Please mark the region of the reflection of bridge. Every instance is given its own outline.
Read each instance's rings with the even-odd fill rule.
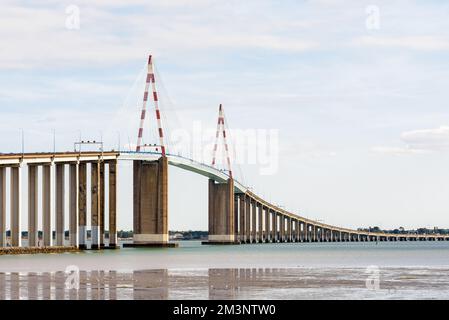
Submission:
[[[272,204],[259,197],[226,173],[210,166],[185,158],[168,154],[164,157],[155,152],[82,152],[71,153],[0,154],[0,246],[6,246],[6,210],[8,206],[10,213],[11,246],[21,246],[21,196],[26,195],[28,199],[28,246],[39,246],[64,245],[65,205],[65,198],[68,193],[69,242],[71,246],[78,246],[83,249],[87,247],[87,226],[88,208],[87,201],[90,197],[91,237],[92,248],[102,248],[105,242],[105,205],[107,200],[109,212],[109,247],[116,247],[116,235],[117,161],[133,161],[134,171],[133,182],[134,246],[169,246],[168,235],[168,164],[208,177],[209,181],[209,243],[216,244],[259,243],[266,242],[328,242],[361,241],[426,241],[449,240],[449,235],[388,234],[359,231],[328,225],[296,215]],[[26,188],[22,188],[21,179],[22,172],[26,167],[28,172],[28,182]],[[41,212],[42,230],[42,242],[38,237],[38,212]],[[69,174],[67,193],[65,180],[66,166]],[[9,204],[6,196],[8,187],[7,178],[9,178]],[[42,184],[40,189],[38,184],[39,176]],[[53,240],[53,229],[56,235]],[[86,178],[90,171],[90,179]],[[54,215],[54,229],[52,221]]]

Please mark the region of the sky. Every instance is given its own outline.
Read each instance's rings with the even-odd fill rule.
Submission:
[[[373,226],[384,228],[449,227],[449,112],[447,104],[449,96],[449,3],[442,1],[321,0],[299,1],[250,0],[246,1],[183,0],[155,1],[44,0],[39,1],[1,0],[0,20],[0,152],[20,152],[23,130],[25,152],[53,150],[53,136],[57,151],[73,150],[75,140],[103,140],[107,149],[129,150],[135,146],[144,84],[145,64],[149,54],[154,55],[156,75],[169,151],[210,164],[219,104],[223,103],[233,154],[233,170],[237,179],[266,199],[295,213],[331,224],[353,228]],[[176,168],[170,168],[169,222],[171,230],[207,229],[207,179]],[[130,229],[132,225],[131,163],[121,163],[119,170],[119,229]],[[155,121],[150,115],[144,131],[146,143],[157,143]],[[24,209],[22,226],[26,225]]]

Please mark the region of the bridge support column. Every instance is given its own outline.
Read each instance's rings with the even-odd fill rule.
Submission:
[[[295,242],[301,242],[301,225],[299,220],[295,220]]]
[[[278,242],[277,241],[277,213],[273,211],[270,209],[271,218],[272,218],[271,236],[271,241],[274,243]]]
[[[169,243],[168,226],[168,161],[166,157],[162,157],[157,161],[134,161],[134,180],[133,184],[134,192],[134,202],[133,206],[134,216],[134,232],[133,243],[124,246],[174,247],[177,245],[173,243]]]
[[[264,239],[267,243],[271,241],[271,237],[270,220],[270,211],[268,207],[263,207],[263,209],[265,220],[265,239]]]
[[[307,223],[303,222],[305,223],[302,223],[302,229],[303,227],[302,231],[303,237],[302,236],[303,242],[309,242],[308,227]]]
[[[65,196],[65,168],[64,164],[56,164],[56,184],[55,188],[56,196],[56,216],[55,220],[56,230],[56,246],[63,246],[64,244],[65,233],[64,226]]]
[[[87,175],[87,167],[86,163],[80,163],[78,167],[78,195],[79,193],[78,200],[78,227],[79,225],[78,233],[79,231],[78,240],[78,247],[83,250],[87,248],[86,241],[86,233],[87,211],[87,185],[86,181]]]
[[[263,213],[262,206],[259,202],[257,205],[258,215],[258,237],[257,242],[261,243],[264,241],[263,222]]]
[[[78,246],[78,235],[77,224],[78,202],[77,204],[78,198],[78,185],[77,181],[78,169],[78,165],[75,163],[71,163],[69,166],[69,238],[70,246]]]
[[[21,247],[21,230],[20,226],[21,206],[21,202],[20,198],[21,192],[21,169],[18,165],[17,167],[10,167],[10,181],[11,185],[10,192],[10,196],[11,200],[10,205],[11,216],[10,220],[11,228],[11,246],[16,247]]]
[[[292,242],[293,240],[292,226],[293,222],[292,218],[288,217],[287,218],[287,242]]]
[[[246,214],[245,195],[240,193],[239,198],[239,216],[240,224],[239,228],[240,234],[240,243],[246,243],[247,236],[246,235]]]
[[[99,214],[99,222],[99,245],[100,249],[105,247],[104,241],[105,227],[105,163],[101,161],[99,168],[100,172],[99,173]]]
[[[251,201],[250,197],[246,196],[245,197],[245,221],[246,230],[245,232],[246,236],[246,240],[245,238],[246,243],[251,243]]]
[[[236,243],[234,227],[234,184],[232,179],[230,179],[225,183],[216,183],[212,180],[209,180],[209,234],[208,241],[204,244],[234,244]]]
[[[99,186],[100,178],[100,162],[91,163],[91,249],[95,250],[99,249],[99,222],[100,200],[100,190]]]
[[[51,203],[52,205],[51,187],[52,179],[51,174],[52,168],[51,164],[49,165],[42,165],[42,204],[43,226],[43,246],[52,246],[52,232],[51,219],[52,214]]]
[[[285,216],[281,214],[279,215],[280,219],[280,229],[281,227],[280,236],[280,242],[285,242]]]
[[[38,166],[34,165],[28,165],[28,247],[36,247],[38,243]]]
[[[234,194],[234,238],[235,242],[240,243],[239,234],[239,194]]]
[[[117,248],[117,161],[111,161],[108,163],[109,167],[109,242],[108,247],[113,249]]]
[[[0,167],[0,247],[5,247],[6,245],[6,168],[4,167]]]
[[[252,243],[256,243],[257,241],[257,203],[254,201],[252,201],[251,204],[251,239],[252,237],[251,241]]]

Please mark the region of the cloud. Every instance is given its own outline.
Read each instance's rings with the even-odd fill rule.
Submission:
[[[383,146],[373,147],[372,151],[376,153],[395,155],[411,155],[424,154],[441,151],[445,151],[449,150],[449,126],[439,126],[441,127],[430,129],[425,129],[403,132],[401,135],[401,140],[407,145],[404,147],[389,147]]]
[[[402,141],[403,141],[413,149],[419,149],[423,150],[436,151],[449,149],[449,126],[441,126],[438,128],[430,129],[426,129],[404,132],[401,136]]]
[[[378,146],[372,148],[371,151],[375,153],[390,155],[394,155],[398,156],[405,155],[411,155],[422,154],[429,153],[425,150],[413,149],[414,148],[404,147],[392,147]]]
[[[135,0],[123,10],[119,10],[117,1],[96,6],[88,2],[79,4],[80,29],[68,30],[65,23],[71,14],[66,13],[64,6],[50,1],[38,7],[25,7],[14,3],[5,4],[0,13],[0,36],[4,45],[0,51],[0,69],[53,68],[77,66],[101,67],[119,63],[144,60],[145,53],[150,51],[162,54],[179,54],[195,56],[198,51],[227,49],[232,50],[240,49],[269,50],[281,52],[300,52],[314,49],[318,46],[314,41],[296,32],[306,26],[308,22],[298,23],[291,19],[284,21],[280,19],[252,16],[249,12],[237,13],[235,7],[217,2],[195,1],[192,8],[185,0],[169,1],[165,4]]]
[[[444,51],[449,50],[449,39],[443,37],[431,36],[388,36],[390,37],[382,36],[362,36],[364,37],[357,38],[354,42],[355,44],[360,46],[381,47],[385,47],[400,48],[417,50],[432,51]]]

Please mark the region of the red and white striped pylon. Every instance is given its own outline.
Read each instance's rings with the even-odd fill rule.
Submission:
[[[228,169],[230,178],[233,178],[230,159],[225,126],[225,120],[223,108],[222,104],[220,104],[219,107],[219,115],[218,119],[216,135],[216,139],[213,151],[212,166],[215,166],[216,162],[216,155],[218,147],[218,142],[220,134],[221,131],[223,135],[224,146],[226,154],[227,162]]]
[[[136,149],[136,152],[140,152],[142,144],[143,130],[144,122],[146,114],[146,107],[148,99],[149,93],[149,88],[151,83],[153,93],[153,97],[155,108],[157,124],[161,150],[162,156],[165,157],[166,153],[164,141],[164,133],[162,127],[161,116],[159,107],[158,96],[156,88],[154,71],[152,55],[150,55],[148,59],[148,68],[145,87],[142,107],[138,137]]]

